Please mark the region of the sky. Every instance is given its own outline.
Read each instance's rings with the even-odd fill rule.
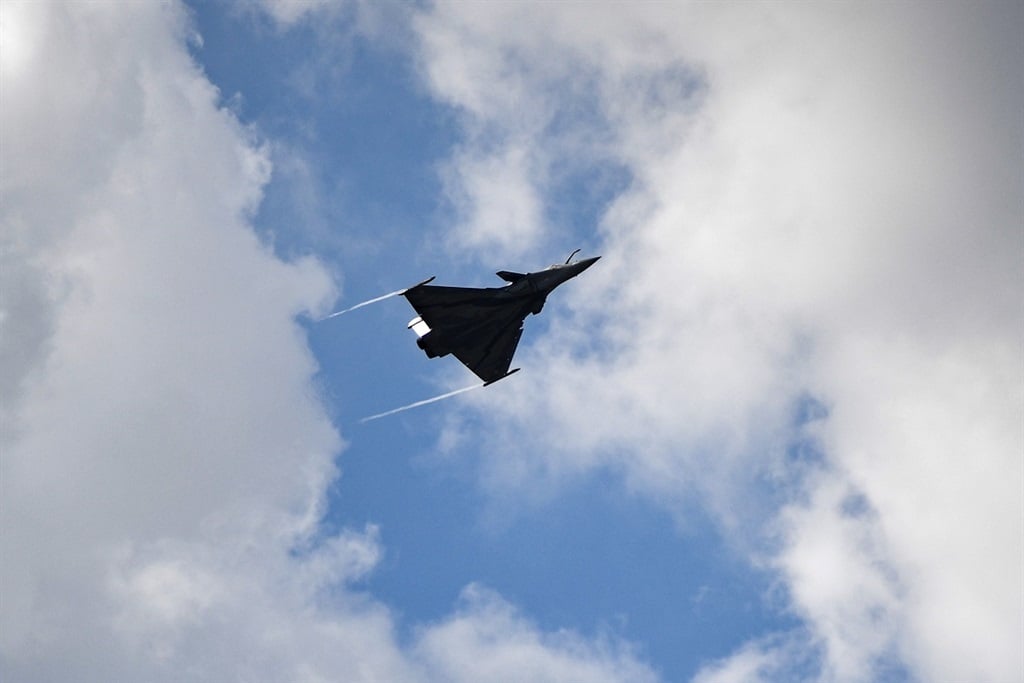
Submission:
[[[1019,3],[442,3],[254,1],[136,3],[3,1],[0,24],[0,678],[13,681],[810,682],[1020,681],[1024,676],[1024,208],[1024,6]],[[574,248],[601,261],[551,295],[541,315],[527,320],[513,378],[366,423],[359,420],[476,383],[454,358],[428,360],[404,326],[416,314],[397,296],[328,320],[327,315],[436,275],[439,285],[500,286],[495,270],[530,271],[564,260]]]

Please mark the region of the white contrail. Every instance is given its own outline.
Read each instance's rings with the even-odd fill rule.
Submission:
[[[400,289],[390,293],[362,302],[355,305],[349,308],[335,312],[322,318],[321,321],[323,321],[350,312],[357,309],[403,293],[408,290],[404,289]]]
[[[485,386],[484,383],[472,385],[430,398],[412,403],[405,406],[363,418],[358,422],[363,423],[394,414],[417,407],[445,399],[465,392]]]

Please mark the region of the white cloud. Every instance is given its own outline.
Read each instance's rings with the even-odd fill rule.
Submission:
[[[456,253],[461,249],[516,258],[532,253],[562,228],[552,223],[546,212],[544,191],[563,176],[607,157],[614,132],[592,126],[603,118],[596,90],[604,84],[595,78],[596,66],[580,59],[581,51],[595,46],[574,44],[573,39],[581,33],[574,24],[576,11],[550,7],[541,11],[529,4],[514,3],[497,5],[440,5],[432,11],[418,14],[414,23],[421,41],[419,68],[436,98],[457,108],[466,140],[446,171],[446,190],[456,216],[449,237]],[[595,11],[587,20],[600,22],[603,12]],[[506,26],[516,26],[516,31],[506,32]]]
[[[864,502],[841,481],[814,482],[811,503],[782,511],[781,522],[786,528],[785,550],[780,561],[795,605],[814,625],[815,635],[829,647],[828,680],[873,680],[878,678],[875,666],[889,656],[895,632],[900,626],[902,616],[899,603],[901,588],[897,573],[890,569],[890,552],[875,519],[870,518]]]
[[[902,666],[921,679],[1007,681],[1021,678],[1022,475],[1021,224],[1022,85],[1013,75],[1023,67],[1020,6],[841,6],[651,5],[626,13],[616,6],[515,5],[480,13],[442,2],[420,20],[425,73],[439,98],[463,109],[469,141],[454,163],[484,155],[498,163],[507,148],[543,170],[577,147],[591,161],[622,164],[633,182],[602,218],[603,261],[552,297],[568,307],[536,345],[519,351],[525,379],[471,397],[494,436],[484,470],[486,486],[518,496],[581,470],[604,466],[623,472],[630,487],[680,510],[695,491],[742,545],[767,533],[782,544],[770,555],[808,629],[807,648],[823,647],[822,678],[865,681],[888,666]],[[466,251],[504,245],[494,237],[498,221],[468,222],[454,228]],[[809,465],[787,458],[788,445],[814,438],[825,461]],[[827,416],[811,425],[793,426],[800,402],[811,396],[828,408]],[[566,138],[552,120],[588,104],[575,138]],[[552,202],[541,173],[521,201],[530,208]],[[477,164],[465,163],[461,191],[472,193]],[[790,500],[766,527],[761,520],[781,495]],[[754,662],[745,649],[722,672]],[[549,236],[543,231],[523,235],[537,247]],[[597,134],[607,136],[597,154],[586,144]],[[489,201],[483,188],[462,203]]]
[[[322,538],[318,523],[341,443],[310,381],[317,369],[296,316],[322,314],[336,292],[324,269],[312,258],[284,262],[254,235],[250,221],[271,171],[266,152],[226,108],[187,52],[188,13],[176,3],[3,3],[1,129],[3,147],[2,210],[3,287],[0,291],[0,376],[4,378],[0,536],[0,674],[6,681],[215,680],[317,681],[426,680],[442,669],[460,681],[460,666],[444,659],[470,652],[505,651],[506,643],[530,642],[524,664],[551,681],[564,669],[591,680],[618,680],[642,668],[628,652],[603,653],[596,663],[584,638],[551,639],[504,608],[459,614],[495,634],[489,643],[447,632],[448,624],[422,628],[423,661],[417,645],[399,646],[392,614],[356,585],[376,564],[382,549],[374,527]],[[437,633],[454,649],[439,654],[428,645]]]
[[[797,681],[806,679],[806,673],[802,673],[792,664],[808,659],[807,643],[801,642],[796,634],[789,637],[766,639],[760,642],[748,643],[726,659],[705,665],[693,679],[693,683],[763,683],[782,680]]]
[[[337,8],[338,3],[332,3],[328,0],[256,0],[255,4],[281,26],[289,27],[309,18],[325,12],[333,8]]]
[[[485,247],[497,246],[507,253],[520,253],[535,241],[542,227],[542,218],[534,187],[536,181],[535,170],[523,150],[512,146],[505,146],[497,154],[460,155],[452,162],[453,172],[448,175],[449,194],[465,219],[449,238],[450,242],[464,245],[468,243]]]
[[[544,635],[497,595],[479,586],[471,585],[463,591],[461,608],[458,613],[421,634],[417,646],[417,655],[424,661],[434,680],[474,681],[479,683],[517,681],[549,681],[556,683],[629,681],[639,683],[658,680],[653,672],[638,662],[616,642],[588,642],[570,631]]]

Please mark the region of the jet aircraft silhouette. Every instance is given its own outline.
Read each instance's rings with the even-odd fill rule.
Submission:
[[[531,273],[500,271],[495,273],[509,284],[496,288],[469,288],[429,285],[433,277],[401,292],[419,315],[407,325],[417,334],[417,345],[431,358],[453,355],[488,385],[517,372],[519,368],[510,371],[509,367],[523,331],[523,324],[527,315],[540,313],[548,295],[556,287],[587,269],[598,260],[599,256],[570,263],[578,248],[564,264],[555,264],[543,270]]]

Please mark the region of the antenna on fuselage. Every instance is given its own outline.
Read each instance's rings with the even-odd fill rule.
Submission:
[[[581,250],[581,249],[578,248],[572,252],[565,262],[567,266],[570,262],[573,256]]]

